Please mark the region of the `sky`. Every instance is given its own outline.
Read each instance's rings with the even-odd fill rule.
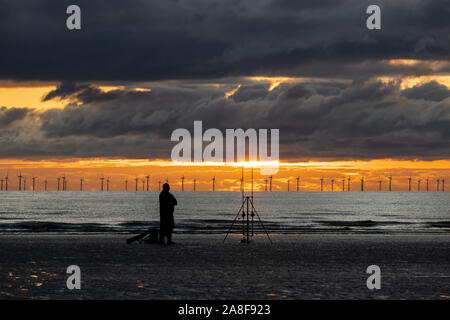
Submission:
[[[305,188],[316,190],[320,176],[337,180],[344,176],[364,176],[377,188],[377,182],[391,174],[398,177],[399,188],[405,188],[409,176],[419,179],[447,178],[450,161],[450,0],[427,1],[423,0],[376,1],[381,9],[381,30],[367,30],[365,9],[374,1],[346,0],[305,1],[285,0],[233,1],[207,0],[125,1],[42,1],[0,0],[0,174],[16,176],[19,169],[29,175],[45,176],[54,183],[57,176],[70,173],[76,181],[82,176],[91,181],[91,189],[97,188],[99,175],[114,176],[114,189],[122,190],[124,180],[151,174],[155,183],[167,176],[178,183],[181,176],[198,177],[206,190],[212,175],[222,176],[220,188],[232,191],[240,177],[240,168],[221,166],[211,168],[170,164],[171,132],[179,127],[193,131],[193,120],[202,120],[204,128],[280,129],[280,161],[284,164],[276,177],[280,190],[299,176],[305,176]],[[66,9],[72,3],[81,7],[82,29],[75,31],[66,29]]]

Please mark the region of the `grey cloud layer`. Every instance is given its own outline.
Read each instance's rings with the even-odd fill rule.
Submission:
[[[171,132],[177,128],[186,128],[193,131],[193,120],[202,120],[205,128],[280,128],[280,154],[283,159],[298,160],[316,159],[393,158],[443,159],[450,157],[450,105],[449,90],[433,82],[402,91],[398,82],[383,83],[372,79],[345,85],[335,82],[283,84],[271,92],[267,92],[267,85],[244,85],[229,99],[224,98],[225,89],[212,86],[161,86],[149,92],[139,92],[127,90],[102,91],[91,85],[66,83],[48,93],[44,99],[64,98],[72,101],[63,109],[53,109],[42,112],[23,110],[23,114],[16,111],[14,116],[4,114],[6,110],[0,109],[0,121],[7,125],[0,133],[0,144],[2,156],[25,155],[102,156],[168,158],[173,145],[170,141]]]
[[[403,91],[403,96],[414,99],[420,99],[436,101],[440,101],[444,100],[450,96],[450,90],[448,90],[446,86],[440,84],[435,81],[432,81],[425,84],[411,88],[409,88]]]
[[[0,107],[0,126],[4,128],[6,128],[12,124],[16,121],[21,120],[31,111],[31,109],[25,108],[14,108]]]
[[[450,0],[416,0],[376,1],[382,9],[382,31],[370,31],[365,28],[366,8],[373,1],[347,0],[304,1],[290,0],[203,0],[131,1],[113,0],[105,1],[77,0],[82,10],[82,31],[70,31],[65,28],[66,8],[70,2],[51,0],[36,1],[16,0],[0,0],[0,79],[71,80],[82,81],[105,80],[150,80],[196,78],[218,78],[226,76],[277,75],[360,78],[383,74],[398,74],[404,71],[402,67],[377,64],[378,59],[404,58],[448,60],[449,48],[449,28]]]
[[[281,155],[284,159],[413,158],[429,159],[450,158],[450,112],[448,88],[434,81],[401,91],[399,82],[384,83],[369,79],[385,75],[397,80],[407,76],[449,74],[450,0],[418,0],[376,1],[382,10],[382,30],[370,31],[365,28],[366,8],[373,1],[349,0],[300,1],[294,0],[145,0],[118,1],[80,0],[76,2],[82,8],[82,31],[70,31],[65,28],[66,7],[73,2],[53,0],[32,1],[22,0],[0,0],[0,81],[62,81],[60,86],[46,95],[43,100],[63,99],[69,103],[63,110],[53,109],[42,112],[32,108],[0,108],[0,157],[22,156],[119,157],[168,158],[172,145],[169,140],[172,130],[182,127],[192,129],[193,120],[203,120],[205,128],[280,128]],[[263,85],[243,77],[264,76],[295,76],[315,78],[316,82],[283,84],[271,92]],[[92,83],[131,86],[151,80],[152,92],[140,92],[124,89],[105,92]],[[386,63],[385,59],[417,59],[423,62],[412,66]],[[225,100],[224,93],[236,88],[238,82],[243,86],[231,97]],[[213,81],[221,86],[208,85]],[[438,59],[441,63],[428,63]]]

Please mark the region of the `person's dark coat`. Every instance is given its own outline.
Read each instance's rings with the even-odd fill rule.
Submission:
[[[163,190],[159,195],[160,209],[160,231],[163,233],[171,233],[174,227],[174,218],[173,214],[174,212],[174,208],[177,204],[175,197],[168,191]]]

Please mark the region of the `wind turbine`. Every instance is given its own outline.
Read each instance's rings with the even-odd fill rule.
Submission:
[[[110,180],[108,176],[106,181],[107,183],[107,191],[109,192],[110,191],[109,186],[110,188]]]
[[[196,189],[196,179],[194,179],[193,182],[193,190],[195,193]]]
[[[128,179],[126,179],[125,182],[125,190],[127,193],[128,189]]]
[[[269,177],[270,185],[269,183],[270,188],[270,192],[272,192],[272,176]]]
[[[437,185],[436,186],[436,192],[440,192],[439,191],[440,180],[438,178],[436,181]]]
[[[181,178],[181,190],[183,193],[184,189],[184,181],[185,179],[184,174]]]
[[[35,191],[35,186],[36,178],[38,177],[32,176],[32,188],[34,193]]]
[[[19,175],[17,176],[19,179],[19,191],[22,191],[22,179],[23,177],[21,172],[20,171],[19,169]]]
[[[418,192],[420,192],[421,180],[419,177],[418,182]]]
[[[136,177],[135,180],[135,190],[137,193],[138,189],[138,177]]]
[[[364,177],[362,177],[361,180],[361,192],[364,192]]]
[[[381,179],[378,181],[379,185],[379,192],[383,191],[382,190],[382,180]]]
[[[389,178],[389,192],[392,192],[392,175],[390,175]]]
[[[60,177],[57,177],[57,191],[60,191]]]
[[[342,178],[342,192],[346,191],[345,190],[345,178]]]
[[[323,192],[323,179],[324,181],[323,175],[320,180],[321,182],[321,186],[320,191]]]
[[[347,179],[348,183],[347,187],[347,191],[350,192],[350,183],[351,179],[349,176]]]
[[[45,178],[44,183],[44,191],[47,191],[47,185],[48,181],[47,183],[47,178]]]
[[[146,191],[149,192],[149,180],[150,176],[148,174],[146,177]]]
[[[296,179],[297,181],[297,190],[295,191],[299,192],[299,184],[300,178],[298,175]]]
[[[83,179],[81,176],[80,181],[80,192],[84,191],[83,190]]]
[[[101,192],[105,191],[104,190],[104,179],[105,179],[103,175],[100,179],[101,181]]]
[[[334,191],[334,182],[336,181],[333,179],[335,178],[331,179],[332,191],[333,193]]]
[[[411,179],[412,181],[411,175],[408,179],[409,183],[409,192],[411,192]]]
[[[216,180],[215,175],[212,179],[212,185],[213,189],[212,187],[213,190],[211,191],[215,192],[215,182]]]
[[[21,191],[22,184],[21,180],[22,182],[22,179],[23,175],[22,177],[21,173],[19,169],[18,182],[19,180],[18,186],[18,190]]]

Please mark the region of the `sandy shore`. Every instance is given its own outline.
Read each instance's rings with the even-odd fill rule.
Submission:
[[[177,299],[414,299],[450,299],[450,235],[322,235],[274,236],[273,246],[262,237],[249,245],[241,244],[238,238],[230,238],[222,245],[222,236],[175,235],[176,246],[166,246],[143,244],[125,244],[126,235],[0,235],[0,299]],[[380,266],[382,275],[382,290],[369,291],[366,286],[366,267],[373,264]],[[81,267],[82,290],[67,290],[66,285],[66,267],[74,264]]]

